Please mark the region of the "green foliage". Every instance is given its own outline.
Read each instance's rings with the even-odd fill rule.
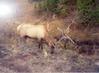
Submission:
[[[44,1],[40,2],[39,6],[38,6],[41,10],[51,12],[59,15],[66,16],[67,14],[67,0],[42,0]]]
[[[57,4],[57,6],[56,10],[57,14],[65,16],[67,15],[67,5],[68,1],[66,0],[59,0]]]
[[[95,4],[95,0],[77,0],[78,14],[79,18],[78,22],[79,20],[79,23],[83,24],[83,26],[88,26],[88,25],[93,27],[93,26],[97,24],[99,17],[98,19],[99,15],[99,9],[97,9]]]

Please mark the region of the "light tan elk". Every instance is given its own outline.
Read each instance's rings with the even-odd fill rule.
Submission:
[[[17,27],[17,31],[20,36],[21,37],[26,38],[27,37],[31,38],[35,38],[39,40],[39,48],[43,48],[42,45],[44,41],[50,46],[52,47],[52,41],[51,43],[52,38],[51,40],[48,34],[49,30],[49,24],[46,25],[42,24],[35,25],[31,24],[27,24],[23,23],[25,24],[21,24]]]

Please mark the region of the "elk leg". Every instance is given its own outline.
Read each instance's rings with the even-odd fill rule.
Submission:
[[[54,54],[55,47],[54,44],[50,46],[51,48],[51,52],[49,53]]]
[[[39,43],[39,47],[42,51],[43,47],[43,39],[40,39]]]

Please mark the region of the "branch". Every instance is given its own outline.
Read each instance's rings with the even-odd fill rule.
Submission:
[[[57,29],[62,33],[63,37],[58,41],[62,40],[62,38],[64,38],[69,39],[74,45],[75,43],[68,34],[64,33],[64,31],[61,31],[63,30],[58,27]],[[69,29],[70,25],[69,25],[66,30]]]

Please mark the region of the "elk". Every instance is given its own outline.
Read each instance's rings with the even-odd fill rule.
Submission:
[[[39,48],[41,48],[42,50],[43,46],[42,47],[43,44],[45,40],[45,44],[46,43],[50,46],[52,47],[52,43],[50,38],[48,34],[49,30],[49,26],[48,22],[47,25],[41,24],[34,25],[29,23],[28,24],[22,23],[24,24],[19,24],[21,25],[17,26],[17,33],[21,36],[19,37],[28,38],[26,37],[34,39],[35,38],[39,40]]]

